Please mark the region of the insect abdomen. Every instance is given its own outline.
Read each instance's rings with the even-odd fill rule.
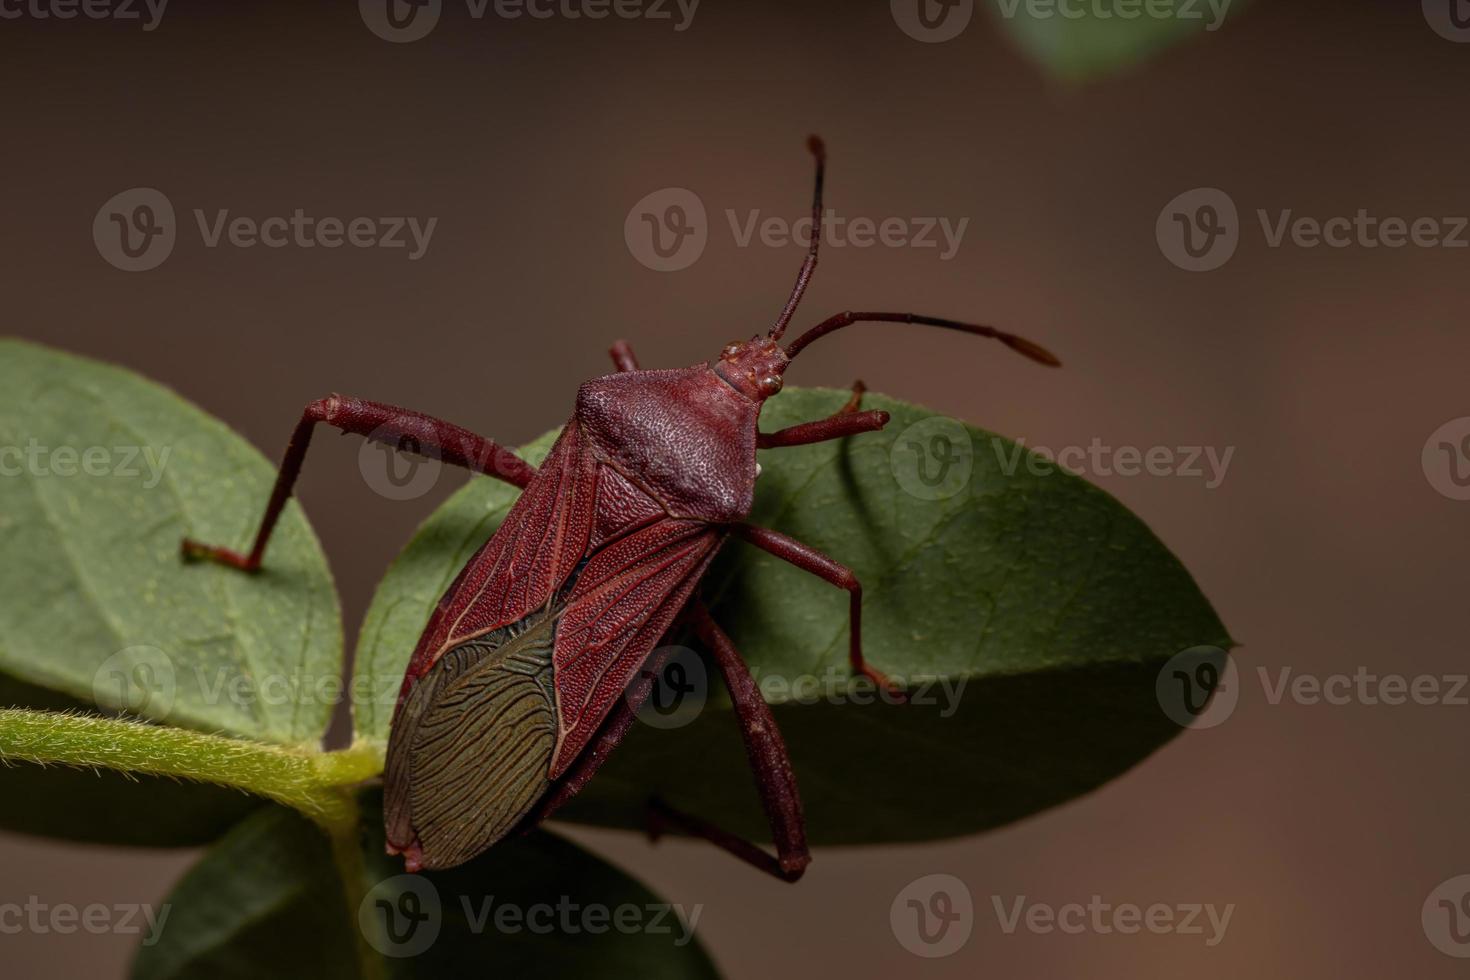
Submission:
[[[446,652],[409,694],[396,721],[388,758],[386,816],[389,840],[413,855],[424,868],[447,868],[466,862],[495,843],[520,822],[550,787],[548,772],[558,730],[552,663],[557,613],[543,610],[511,626],[471,639]]]

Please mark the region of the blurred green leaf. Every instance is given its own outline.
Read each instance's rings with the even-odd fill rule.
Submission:
[[[1241,0],[1107,0],[985,0],[1009,36],[1030,57],[1054,75],[1070,80],[1085,80],[1118,72],[1141,63],[1170,45],[1198,34],[1215,34],[1242,4]]]
[[[168,980],[272,977],[359,978],[358,929],[363,929],[386,974],[396,978],[439,978],[463,976],[552,977],[637,977],[652,980],[703,980],[717,975],[705,952],[667,905],[634,880],[563,839],[541,832],[502,843],[483,857],[452,871],[425,875],[403,875],[401,861],[386,857],[377,821],[370,818],[361,842],[366,864],[363,899],[353,908],[346,903],[326,836],[289,810],[270,806],[222,839],[181,881],[165,902],[170,911],[158,942],[140,947],[133,969],[133,980]],[[369,815],[381,810],[381,797],[367,793],[363,805]]]

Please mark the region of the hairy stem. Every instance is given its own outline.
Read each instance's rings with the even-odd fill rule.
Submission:
[[[0,709],[0,761],[18,761],[154,774],[233,787],[294,807],[330,831],[349,823],[355,826],[357,813],[350,788],[381,773],[382,755],[371,747],[356,747],[340,752],[318,753],[122,719],[20,709]]]

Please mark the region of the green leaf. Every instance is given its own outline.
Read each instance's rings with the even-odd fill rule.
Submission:
[[[1012,40],[1035,61],[1054,75],[1077,82],[1110,74],[1138,65],[1172,44],[1201,33],[1216,33],[1242,3],[1229,0],[1192,3],[1176,0],[1157,7],[1164,15],[1150,15],[1151,4],[1135,5],[1132,16],[1121,16],[1121,4],[1045,1],[1033,3],[1026,0],[991,0],[992,10]]]
[[[589,909],[610,909],[636,909],[641,923],[651,922],[648,907],[661,901],[639,883],[567,841],[543,832],[504,842],[483,857],[451,872],[409,876],[402,873],[401,860],[387,858],[376,819],[363,831],[364,899],[346,902],[327,838],[314,826],[289,810],[273,806],[246,820],[209,851],[165,900],[169,911],[158,942],[140,947],[132,974],[134,980],[279,976],[353,979],[360,976],[357,929],[366,927],[370,950],[389,953],[370,965],[395,978],[474,976],[602,976],[678,980],[717,976],[697,940],[678,943],[683,929],[671,914],[658,924],[671,932],[603,930],[598,918],[586,919]],[[365,813],[379,812],[382,800],[371,793],[364,800]]]
[[[859,703],[847,692],[847,595],[739,541],[728,544],[702,588],[763,686],[791,750],[815,844],[838,844],[933,839],[991,828],[1083,794],[1126,770],[1180,731],[1155,699],[1155,679],[1168,658],[1194,645],[1230,646],[1227,632],[1184,568],[1143,524],[1103,491],[1063,471],[1033,475],[1015,443],[879,395],[864,402],[894,416],[886,430],[834,443],[764,451],[753,522],[789,533],[850,566],[865,584],[864,644],[872,664],[909,682],[915,704]],[[683,728],[636,725],[599,775],[563,813],[567,818],[614,826],[641,827],[644,801],[653,793],[754,837],[766,834],[728,700],[716,683],[702,712]],[[429,613],[462,564],[496,527],[515,494],[501,483],[475,478],[431,517],[382,582],[364,624],[357,666],[375,685],[400,674]],[[843,403],[846,392],[789,389],[765,407],[764,430],[827,416]],[[385,740],[391,707],[357,716],[361,738]],[[815,703],[804,703],[807,683],[835,690]],[[546,436],[529,455],[539,460],[553,437]]]
[[[112,710],[128,709],[157,721],[291,745],[319,744],[339,696],[342,656],[341,624],[334,588],[320,547],[296,504],[289,505],[271,544],[269,569],[254,577],[209,564],[184,564],[179,544],[185,535],[239,547],[248,544],[274,479],[275,467],[239,436],[168,390],[125,370],[14,340],[0,340],[0,555],[0,672]]]

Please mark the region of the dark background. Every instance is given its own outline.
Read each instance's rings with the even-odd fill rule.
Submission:
[[[111,22],[0,20],[4,139],[0,249],[5,331],[131,367],[178,390],[276,456],[303,403],[334,390],[410,405],[515,445],[562,421],[578,381],[606,371],[606,344],[626,335],[649,366],[686,365],[768,324],[787,294],[802,248],[736,247],[723,209],[800,217],[809,191],[804,135],[819,130],[832,150],[827,202],[842,215],[970,218],[959,254],[943,262],[932,248],[830,248],[798,321],[846,309],[913,309],[1008,324],[1060,352],[1067,368],[1049,373],[967,338],[872,325],[822,344],[787,377],[794,384],[868,385],[1034,444],[1236,447],[1226,480],[1089,475],[1151,524],[1194,574],[1242,646],[1240,706],[1222,726],[1188,734],[1098,793],[994,834],[929,846],[822,852],[799,888],[771,882],[700,846],[573,830],[674,901],[706,905],[699,930],[729,976],[1297,976],[1452,976],[1462,968],[1426,940],[1420,907],[1439,882],[1468,871],[1465,706],[1269,704],[1255,669],[1448,675],[1464,671],[1464,553],[1470,506],[1436,492],[1420,466],[1421,447],[1439,425],[1470,412],[1465,380],[1469,249],[1267,246],[1254,209],[1309,215],[1466,215],[1470,49],[1433,33],[1417,5],[1257,0],[1142,66],[1085,84],[1058,81],[1022,54],[983,12],[954,41],[923,45],[898,30],[886,3],[703,3],[686,32],[665,21],[472,20],[454,3],[429,38],[391,45],[367,31],[355,5],[173,3],[156,31]],[[359,474],[356,442],[325,438],[311,458],[300,495],[332,558],[351,636],[382,571],[417,524],[463,478],[447,474],[427,497],[396,504],[374,493]],[[158,902],[195,855],[92,849],[0,834],[0,901]],[[411,263],[402,250],[203,247],[189,213],[438,216],[429,253]],[[1041,900],[1236,904],[1225,942],[1207,949],[1199,936],[1003,934],[990,895]],[[977,900],[975,935],[958,955],[928,962],[907,954],[888,929],[888,903],[909,880],[938,870],[964,878]],[[178,246],[157,270],[127,275],[101,260],[89,230],[110,196],[138,185],[163,190],[180,214]],[[1213,273],[1183,272],[1160,253],[1154,222],[1171,197],[1200,185],[1227,190],[1245,223],[1235,257]],[[631,256],[622,228],[633,203],[665,186],[693,189],[714,222],[704,256],[679,273],[651,272]],[[131,952],[131,937],[2,935],[0,950],[8,977],[119,976]]]

